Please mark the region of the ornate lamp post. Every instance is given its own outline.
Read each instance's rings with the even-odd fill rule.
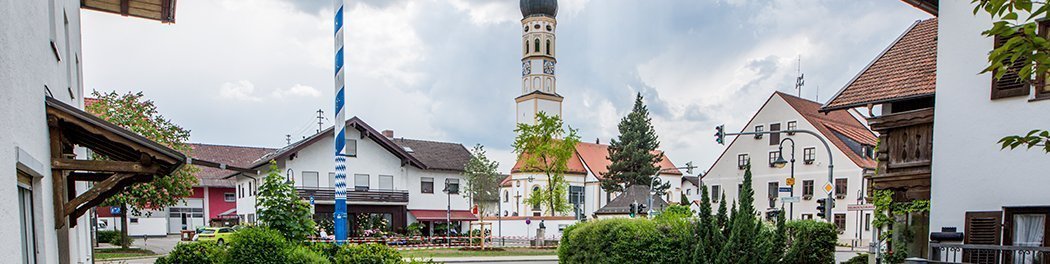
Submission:
[[[794,140],[789,137],[785,137],[779,144],[778,155],[777,159],[772,164],[777,168],[782,168],[790,162],[790,177],[792,184],[789,185],[790,193],[791,196],[794,196],[794,179],[795,149],[795,144]],[[783,146],[785,141],[791,141],[791,152],[790,161],[784,159],[783,154]],[[790,203],[789,208],[789,220],[793,220],[793,207],[794,203]]]

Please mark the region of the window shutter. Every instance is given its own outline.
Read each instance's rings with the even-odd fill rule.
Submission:
[[[966,212],[965,219],[965,227],[964,244],[993,245],[1000,245],[1001,241],[1002,221],[1002,211],[992,211],[990,212]],[[972,263],[998,263],[999,254],[995,252],[981,252],[974,250],[963,250],[963,260]]]
[[[1003,74],[1001,78],[996,81],[993,77],[997,74],[997,70],[992,72],[993,75],[991,87],[991,99],[996,99],[1020,96],[1027,96],[1029,93],[1030,82],[1019,80],[1018,71],[1026,65],[1020,60],[1018,60],[1007,68],[1007,72]],[[1006,43],[1010,39],[996,36],[994,40],[994,47],[997,48]]]

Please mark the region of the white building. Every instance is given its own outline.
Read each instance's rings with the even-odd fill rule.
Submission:
[[[939,232],[946,228],[953,228],[964,234],[965,243],[1048,247],[1050,238],[1050,193],[1046,189],[1050,184],[1049,156],[1038,148],[1031,149],[1000,150],[999,138],[1010,135],[1024,134],[1033,129],[1050,129],[1050,100],[1050,86],[1016,82],[1016,75],[1005,74],[999,82],[993,82],[991,73],[979,74],[987,64],[987,55],[996,45],[995,39],[982,36],[981,32],[992,27],[992,20],[983,11],[974,16],[972,4],[967,1],[940,1],[940,5],[931,12],[938,16],[936,96],[935,121],[933,125],[933,155],[931,185],[930,232]],[[1050,22],[1041,21],[1038,35],[1047,36]],[[1002,225],[981,225],[990,222]],[[1044,253],[1042,262],[1048,257]]]
[[[359,235],[360,230],[354,230],[353,223],[357,217],[378,217],[385,218],[393,232],[403,232],[408,224],[419,222],[424,224],[423,234],[429,234],[433,229],[433,224],[446,222],[448,205],[452,207],[451,220],[456,223],[477,220],[476,216],[470,213],[468,198],[465,193],[446,194],[442,191],[448,186],[462,191],[467,183],[462,174],[464,166],[470,158],[470,153],[461,144],[399,138],[393,138],[393,131],[378,132],[360,119],[354,116],[346,122],[347,130],[347,207],[351,236]],[[334,134],[331,128],[266,155],[247,168],[261,171],[260,175],[245,173],[230,174],[228,178],[235,177],[238,193],[236,213],[246,222],[257,222],[256,201],[258,188],[269,169],[269,161],[275,160],[280,173],[293,183],[302,198],[312,201],[316,220],[331,220],[334,210],[334,166],[332,152]]]
[[[828,196],[823,188],[828,182],[829,154],[834,162],[832,192],[836,200],[832,213],[832,221],[840,230],[839,243],[865,245],[871,240],[870,227],[871,212],[847,211],[849,205],[864,204],[864,185],[862,179],[865,170],[876,166],[871,156],[877,137],[863,125],[864,119],[845,111],[834,112],[827,114],[817,112],[822,104],[779,92],[774,92],[741,131],[747,132],[758,131],[806,130],[816,132],[830,144],[830,155],[818,137],[803,133],[781,133],[739,136],[732,141],[699,182],[708,186],[714,206],[724,194],[727,204],[737,199],[746,166],[750,161],[755,204],[759,214],[769,219],[771,213],[783,208],[789,219],[817,219],[817,200]],[[779,187],[788,187],[787,180],[791,175],[790,165],[778,169],[772,164],[779,154],[782,140],[783,144],[784,159],[791,160],[793,140],[795,153],[793,193],[779,193]],[[790,196],[800,197],[800,201],[795,203],[783,203],[782,198]],[[692,200],[700,200],[694,190]]]
[[[71,171],[99,164],[128,164],[124,157],[115,157],[109,161],[81,161],[87,157],[86,148],[120,147],[95,152],[115,155],[142,153],[141,159],[163,164],[163,171],[177,168],[182,162],[173,160],[181,155],[83,112],[83,92],[80,12],[82,8],[173,23],[175,1],[124,1],[125,5],[109,4],[103,1],[40,0],[36,1],[5,1],[0,13],[0,101],[0,175],[8,180],[8,184],[0,184],[0,193],[6,194],[0,200],[0,222],[6,223],[0,230],[0,236],[12,239],[10,243],[0,248],[0,255],[6,256],[6,263],[92,263],[90,207],[111,195],[107,193],[88,193],[89,188],[107,189],[122,188],[135,180],[145,180],[152,175],[121,176],[110,185],[98,183],[92,187],[86,182],[112,177],[82,170],[75,173]],[[129,167],[119,165],[111,169],[130,171]],[[88,137],[106,135],[89,142]],[[75,189],[68,193],[64,190],[70,187]]]

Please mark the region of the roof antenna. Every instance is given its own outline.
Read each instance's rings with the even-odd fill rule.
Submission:
[[[286,141],[287,145],[291,145],[290,144],[291,139],[290,134],[286,134]]]
[[[802,98],[801,97],[801,90],[804,85],[804,75],[801,71],[801,59],[800,54],[797,59],[797,76],[796,81],[795,88],[798,92],[798,97]]]
[[[317,110],[318,117],[317,115],[318,123],[318,128],[316,133],[320,133],[322,129],[323,124],[323,120],[326,118],[323,115],[323,111],[320,109]]]

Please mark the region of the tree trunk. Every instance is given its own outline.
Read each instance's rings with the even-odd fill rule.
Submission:
[[[121,207],[121,245],[120,245],[122,249],[127,249],[129,245],[128,240],[128,229],[127,208],[126,204],[122,204]]]
[[[548,180],[548,198],[549,204],[550,216],[555,216],[555,197],[553,192],[554,186],[553,177],[552,177],[550,172],[548,170],[547,174]]]

